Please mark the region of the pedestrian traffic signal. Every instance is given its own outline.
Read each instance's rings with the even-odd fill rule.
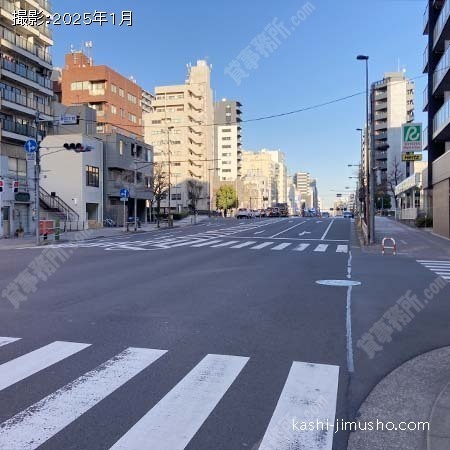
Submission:
[[[19,187],[19,181],[14,181],[13,184],[13,191],[14,193],[18,193]]]
[[[62,146],[67,150],[73,150],[78,153],[83,152],[88,152],[92,151],[93,148],[90,146],[84,146],[83,144],[79,143],[66,143]]]
[[[0,193],[3,192],[3,181],[0,180]]]

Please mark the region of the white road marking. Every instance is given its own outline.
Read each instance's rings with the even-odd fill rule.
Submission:
[[[314,250],[314,252],[325,252],[327,250],[328,246],[328,244],[319,244]]]
[[[129,348],[92,371],[86,374],[26,409],[0,425],[0,449],[34,450],[132,378],[163,355],[167,351],[135,348]]]
[[[263,230],[261,231],[255,232],[254,234],[256,235],[261,234],[265,232],[265,230]]]
[[[140,450],[144,449],[159,450],[181,450],[185,448],[235,380],[249,359],[245,357],[218,355],[208,355],[187,375],[155,406],[143,417],[117,442],[112,446],[110,450]]]
[[[203,242],[199,244],[192,245],[191,247],[195,247],[196,248],[208,246],[212,244],[217,244],[221,242],[221,240],[213,240],[211,241]]]
[[[303,233],[299,233],[299,236],[303,236],[309,234],[311,234],[311,232],[305,231],[301,232]]]
[[[246,247],[252,245],[256,243],[255,241],[248,241],[234,246],[230,248],[237,249],[238,249]]]
[[[233,244],[235,244],[239,242],[240,241],[227,241],[229,242],[224,242],[220,244],[216,245],[213,245],[212,248],[219,248],[229,246]]]
[[[325,240],[326,237],[333,224],[335,220],[334,218],[330,223],[322,237],[321,240]]]
[[[265,242],[263,243],[253,247],[250,248],[254,250],[259,250],[269,246],[273,244],[275,242]]]
[[[271,239],[276,237],[289,231],[307,222],[305,221],[303,222],[302,222],[286,229],[272,236],[270,236]]]
[[[272,248],[271,250],[276,250],[274,251],[282,250],[292,245],[292,243],[283,243],[281,244],[280,244]]]
[[[332,450],[334,428],[322,429],[318,426],[311,431],[300,431],[301,423],[315,423],[320,422],[333,424],[335,419],[339,372],[339,366],[321,365],[293,362],[286,382],[259,449],[260,450],[299,449],[318,450]],[[298,430],[293,426],[297,423]]]
[[[90,344],[86,344],[56,341],[52,343],[0,365],[0,391],[38,372],[45,369],[90,346]]]
[[[348,253],[348,245],[338,245],[337,248],[336,252],[339,253]]]
[[[299,252],[306,250],[310,245],[311,244],[306,244],[304,243],[299,245],[292,250],[297,251],[301,251]]]
[[[17,341],[21,339],[21,338],[4,337],[0,337],[0,347]]]

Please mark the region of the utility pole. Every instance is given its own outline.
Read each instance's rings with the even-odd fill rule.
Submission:
[[[135,164],[134,171],[134,191],[135,189],[134,196],[134,231],[137,232],[137,162],[136,157],[135,155],[134,166]],[[135,148],[135,153],[136,151],[136,146]]]
[[[168,158],[168,227],[172,227],[171,205],[171,161],[170,140],[170,131],[175,127],[171,126],[167,127]]]
[[[36,111],[35,121],[35,125],[36,131],[35,135],[37,146],[35,157],[35,197],[36,219],[36,246],[40,246],[40,140],[39,131],[40,115],[39,111]]]

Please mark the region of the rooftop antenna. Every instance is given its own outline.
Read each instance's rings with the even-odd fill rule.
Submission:
[[[93,42],[91,41],[86,41],[84,44],[89,61],[91,67],[93,64],[91,54],[92,53],[91,49],[93,48]]]

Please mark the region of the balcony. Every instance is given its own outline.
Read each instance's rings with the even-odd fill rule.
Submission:
[[[428,71],[428,57],[429,49],[428,45],[427,45],[423,53],[423,73],[427,73]]]
[[[39,86],[31,86],[37,89],[44,88],[44,92],[48,95],[52,95],[52,83],[50,79],[43,76],[33,71],[13,62],[6,59],[1,59],[1,66],[4,71],[3,75],[8,77],[8,73],[14,74],[13,79],[22,83],[26,85],[32,85],[28,81],[32,82],[37,84]]]
[[[423,92],[423,110],[425,113],[428,109],[428,86],[426,86]]]
[[[1,90],[2,106],[8,108],[20,111],[20,112],[34,116],[37,110],[42,113],[47,115],[51,115],[51,106],[43,104],[37,102],[32,99],[20,94],[10,91],[5,90]]]
[[[4,137],[8,137],[25,141],[31,138],[35,139],[36,135],[36,128],[29,125],[20,123],[15,121],[7,120],[1,120],[2,134]]]
[[[429,5],[427,1],[427,5],[424,12],[423,17],[423,34],[426,35],[429,33]]]
[[[438,18],[434,29],[433,40],[434,49],[438,52],[443,52],[445,49],[445,41],[450,39],[450,29],[447,25],[450,14],[450,0],[445,0],[444,4]]]
[[[48,69],[52,69],[52,58],[50,54],[35,44],[29,41],[25,38],[12,32],[4,27],[0,27],[0,38],[13,46],[13,50],[14,50],[33,60],[39,64],[46,66]],[[9,48],[9,45],[4,45]],[[42,64],[43,61],[46,64]]]
[[[450,45],[442,56],[433,74],[433,92],[437,95],[443,95],[444,91],[450,90],[450,76],[449,72],[450,56]]]
[[[386,140],[387,138],[387,131],[383,131],[385,132],[375,133],[374,135],[374,139],[377,141]]]
[[[423,136],[422,140],[423,144],[423,150],[427,150],[428,148],[428,127],[426,127],[423,131]]]
[[[442,141],[446,141],[450,140],[450,99],[448,99],[439,110],[436,114],[433,120],[433,138]]]

